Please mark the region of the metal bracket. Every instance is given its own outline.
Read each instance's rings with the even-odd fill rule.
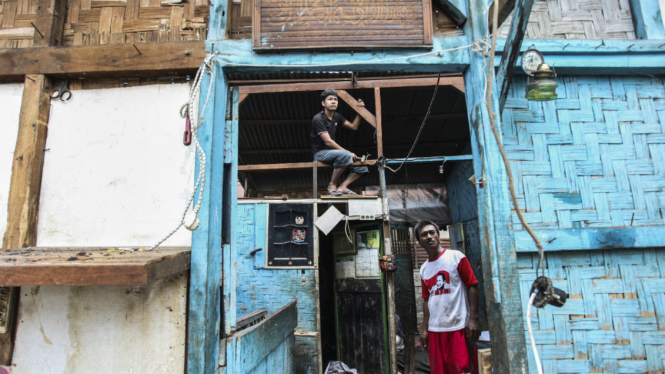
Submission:
[[[12,317],[12,312],[13,308],[12,301],[13,301],[16,288],[14,287],[0,287],[0,334],[6,334]]]
[[[484,188],[485,186],[485,179],[484,177],[479,180],[481,181],[476,182],[476,177],[474,173],[468,180],[468,182],[475,186],[476,185],[477,185],[481,188]]]

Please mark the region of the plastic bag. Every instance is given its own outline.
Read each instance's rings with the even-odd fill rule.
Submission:
[[[356,369],[350,369],[347,365],[340,361],[330,361],[326,369],[324,374],[358,374]]]

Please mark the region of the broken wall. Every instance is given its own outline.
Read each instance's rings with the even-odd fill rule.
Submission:
[[[125,88],[74,91],[71,102],[52,101],[41,189],[37,245],[42,247],[89,246],[151,246],[176,226],[193,185],[193,149],[182,146],[183,121],[177,111],[188,98],[189,84],[169,84]],[[12,373],[171,373],[183,373],[185,368],[186,316],[188,273],[181,273],[142,287],[123,287],[95,286],[73,287],[21,287],[18,328]],[[165,245],[191,246],[191,233],[181,228]]]
[[[7,211],[13,160],[13,156],[16,145],[23,88],[24,84],[0,84],[0,112],[4,116],[0,125],[0,131],[2,135],[0,138],[0,241],[4,236],[7,220]]]

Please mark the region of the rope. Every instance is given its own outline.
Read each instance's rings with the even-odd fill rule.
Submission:
[[[176,232],[183,224],[188,230],[193,231],[198,228],[199,222],[197,216],[200,210],[203,195],[205,188],[206,162],[206,157],[205,152],[200,144],[198,136],[198,131],[204,122],[204,113],[209,101],[212,87],[215,81],[214,71],[211,67],[215,57],[211,55],[204,60],[202,65],[198,70],[189,93],[189,101],[180,108],[180,116],[185,119],[188,114],[192,122],[192,142],[195,147],[199,163],[199,172],[196,181],[178,225],[147,250],[152,250],[159,246]],[[196,116],[194,112],[194,102],[197,95],[200,91],[201,81],[204,72],[211,75],[211,79],[204,104],[201,110],[199,111],[200,115]],[[198,190],[198,198],[196,203],[192,209],[192,216],[189,221],[188,225],[186,222],[189,209],[196,195]]]
[[[397,169],[394,170],[388,166],[382,161],[382,166],[396,174],[404,165],[408,159],[415,148],[426,122],[430,114],[432,106],[437,95],[441,74],[440,72],[438,75],[437,82],[426,114],[420,127],[416,137],[406,157]]]
[[[536,271],[536,277],[544,262],[544,251],[542,243],[525,219],[519,206],[515,190],[513,176],[508,157],[502,143],[495,120],[495,115],[493,109],[493,92],[492,88],[494,77],[494,60],[496,49],[497,28],[498,20],[498,7],[495,6],[493,12],[493,22],[491,44],[489,56],[489,77],[486,81],[486,93],[485,98],[490,120],[492,130],[504,163],[509,183],[509,188],[512,202],[519,219],[524,228],[530,235],[535,243],[539,253],[539,259]],[[544,267],[542,271],[544,277]]]

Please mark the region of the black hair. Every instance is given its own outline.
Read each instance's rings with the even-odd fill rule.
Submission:
[[[440,231],[439,227],[437,224],[430,220],[420,220],[416,225],[414,229],[414,231],[417,238],[420,234],[420,230],[426,226],[430,225],[434,226],[437,232],[437,235]]]
[[[331,95],[338,97],[337,91],[331,88],[326,88],[325,90],[321,92],[321,101],[325,101],[326,98]]]

